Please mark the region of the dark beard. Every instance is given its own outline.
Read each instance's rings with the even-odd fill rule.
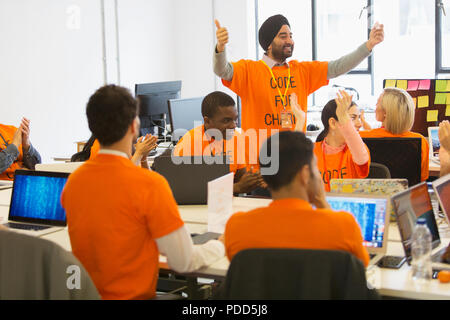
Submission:
[[[294,48],[294,46],[290,46],[291,50],[291,53],[286,55],[287,54],[284,54],[284,47],[280,50],[273,50],[272,48],[272,56],[277,60],[281,62],[283,62],[288,58],[292,56]]]

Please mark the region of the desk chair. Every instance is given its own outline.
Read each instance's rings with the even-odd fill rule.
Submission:
[[[384,165],[379,163],[373,162],[371,162],[370,167],[369,174],[367,178],[380,179],[391,179],[391,175],[389,169]]]
[[[421,138],[363,138],[364,143],[366,144],[370,151],[371,161],[384,165],[389,169],[390,174],[392,179],[399,178],[404,178],[408,179],[409,187],[420,183],[421,179],[421,159],[422,155],[421,150]]]
[[[239,252],[232,260],[225,281],[219,289],[215,298],[220,299],[254,300],[265,299],[273,300],[284,299],[379,299],[378,293],[374,290],[369,290],[367,286],[364,267],[361,261],[348,252],[328,250],[286,249],[250,249]]]
[[[22,234],[7,230],[0,230],[0,300],[73,300],[77,299],[88,300],[95,300],[100,298],[99,294],[90,277],[82,265],[72,254],[56,244],[47,240]],[[68,288],[68,286],[78,285],[76,279],[78,271],[70,266],[77,266],[79,271],[79,288],[74,287]]]

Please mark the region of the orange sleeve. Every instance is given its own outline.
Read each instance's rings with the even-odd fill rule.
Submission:
[[[308,76],[308,95],[314,92],[323,86],[329,84],[329,80],[327,78],[328,66],[328,62],[318,61],[312,61],[308,62],[302,62],[302,64],[305,68]]]
[[[423,137],[421,138],[422,142],[422,150],[421,173],[421,181],[425,181],[428,179],[429,175],[429,145],[427,140]]]
[[[156,178],[149,188],[150,196],[146,205],[149,212],[147,215],[147,225],[153,239],[159,238],[168,234],[178,229],[184,225],[184,223],[180,216],[179,211],[168,182],[163,177],[156,173],[155,172]]]
[[[234,92],[239,95],[243,92],[245,92],[248,85],[248,64],[247,60],[242,59],[237,62],[232,62],[233,68],[233,77],[231,81],[229,81],[222,79],[223,85],[227,87]]]

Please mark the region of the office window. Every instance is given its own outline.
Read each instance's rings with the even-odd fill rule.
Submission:
[[[436,31],[437,35],[436,52],[436,73],[450,73],[450,10],[450,0],[436,0]]]
[[[435,78],[435,38],[434,34],[435,28],[435,0],[374,0],[374,10],[373,21],[379,21],[384,24],[385,34],[385,39],[383,43],[375,49],[374,56],[374,73],[375,95],[376,97],[382,92],[383,79],[396,78]]]
[[[366,0],[348,0],[344,1],[326,0],[314,0],[313,4],[315,12],[314,18],[315,28],[315,32],[313,35],[315,43],[316,59],[322,61],[328,61],[336,59],[350,52],[355,49],[367,40],[370,14],[371,10],[370,1]],[[365,60],[351,72],[357,72],[370,73],[369,62]]]

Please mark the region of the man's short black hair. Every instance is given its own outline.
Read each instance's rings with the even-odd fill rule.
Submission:
[[[313,153],[313,144],[311,140],[307,138],[303,132],[291,131],[282,131],[268,138],[264,143],[261,150],[260,158],[260,164],[261,168],[270,167],[274,163],[262,164],[261,159],[266,151],[268,156],[271,157],[271,161],[279,161],[278,172],[273,175],[262,175],[264,180],[268,185],[271,190],[278,190],[282,187],[289,185],[304,165],[312,165]],[[273,147],[275,153],[278,152],[278,154],[271,155],[270,153]],[[278,149],[277,146],[271,144],[278,144]]]
[[[233,98],[227,94],[220,91],[216,91],[209,94],[203,99],[201,108],[202,116],[204,117],[206,116],[210,118],[214,117],[219,107],[226,107],[235,106],[235,102]]]
[[[101,145],[108,146],[118,141],[124,137],[130,125],[137,115],[139,108],[137,100],[133,97],[129,90],[123,87],[112,85],[107,85],[98,89],[90,98],[87,105],[86,111],[89,127],[92,133],[99,141]]]

